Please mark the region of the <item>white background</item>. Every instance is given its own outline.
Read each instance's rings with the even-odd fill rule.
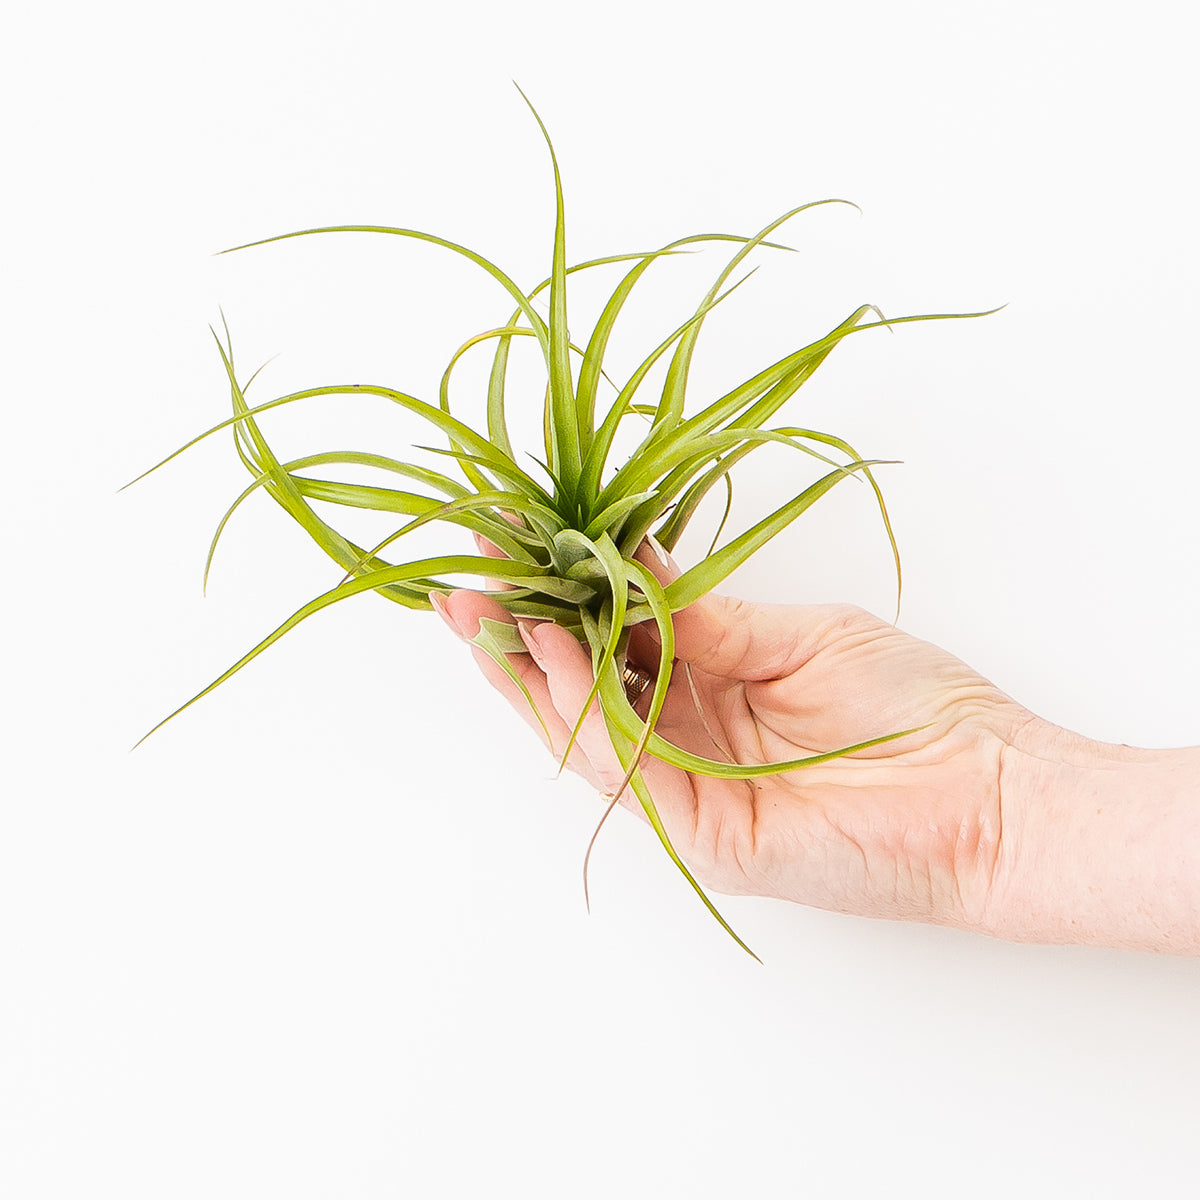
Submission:
[[[706,326],[697,389],[746,376],[869,300],[891,313],[1008,307],[995,317],[854,337],[787,412],[902,464],[883,474],[907,566],[903,627],[950,648],[1042,715],[1096,738],[1154,746],[1200,742],[1197,520],[1195,68],[1181,4],[1078,3],[631,4],[280,4],[45,6],[6,25],[4,92],[5,795],[0,813],[0,1194],[15,1198],[864,1196],[1195,1196],[1199,1160],[1200,962],[1073,948],[1029,947],[740,899],[723,909],[767,964],[754,964],[713,924],[637,821],[613,819],[593,859],[593,916],[585,915],[578,870],[599,802],[552,766],[437,620],[367,597],[321,615],[131,754],[135,739],[338,575],[265,496],[231,522],[203,600],[200,573],[212,528],[245,479],[223,435],[118,496],[117,487],[225,413],[226,387],[207,325],[227,313],[244,373],[275,354],[257,398],[318,382],[376,380],[428,395],[457,343],[508,316],[508,300],[482,273],[415,243],[342,236],[211,258],[222,247],[289,229],[349,220],[414,225],[475,246],[531,287],[548,269],[552,205],[544,146],[510,79],[528,91],[554,135],[566,183],[571,257],[647,248],[702,229],[751,232],[800,201],[845,195],[864,209],[819,209],[784,231],[799,255],[760,254],[761,272]],[[751,563],[727,589],[770,600],[848,600],[891,615],[888,554],[865,490],[847,484]],[[397,452],[425,436],[387,411],[313,406],[268,426],[294,454],[342,446]],[[685,316],[721,259],[663,265],[626,330],[630,364]],[[739,491],[738,513],[750,520],[790,486],[791,460],[766,456]]]

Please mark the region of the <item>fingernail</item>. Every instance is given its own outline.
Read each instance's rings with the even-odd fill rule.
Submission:
[[[436,592],[430,592],[429,597],[432,607],[456,636],[465,641],[463,633],[457,622],[449,613],[443,596]]]
[[[535,625],[523,620],[518,620],[517,625],[522,638],[536,664],[544,670],[544,656],[537,637],[537,629]]]
[[[678,574],[678,568],[671,556],[652,534],[647,534],[646,540],[658,559],[661,565],[668,570]]]

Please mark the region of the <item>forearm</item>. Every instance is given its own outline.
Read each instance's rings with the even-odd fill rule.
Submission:
[[[1200,954],[1200,748],[1151,751],[1099,744],[1039,723],[1029,727],[1006,752],[1000,780],[1003,824],[988,909],[988,932],[1008,940],[1084,944],[1176,954]]]

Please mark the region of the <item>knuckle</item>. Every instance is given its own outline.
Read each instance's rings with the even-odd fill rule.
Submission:
[[[874,632],[884,627],[880,619],[858,606],[851,604],[840,604],[831,606],[827,629],[828,636],[835,637],[846,635],[856,635],[868,632]]]

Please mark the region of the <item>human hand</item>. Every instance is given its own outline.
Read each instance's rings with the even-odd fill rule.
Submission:
[[[1001,774],[1004,754],[1032,715],[952,656],[850,606],[758,606],[713,594],[674,616],[677,667],[656,732],[669,741],[700,756],[759,764],[817,754],[920,726],[918,731],[844,758],[774,776],[736,781],[689,773],[646,755],[640,768],[671,841],[700,883],[717,892],[778,897],[845,913],[985,928],[1001,850]],[[529,653],[508,656],[549,727],[553,753],[560,756],[592,685],[590,657],[572,635],[552,624],[524,622],[518,624]],[[568,764],[604,794],[616,790],[624,776],[596,707],[585,719]],[[439,611],[461,637],[473,637],[480,619],[513,620],[493,599],[459,590],[439,602]],[[473,650],[481,670],[545,741],[545,735],[516,684],[486,653]],[[629,660],[648,666],[658,661],[657,631],[650,622],[633,629]],[[638,557],[666,583],[675,569],[644,551]],[[630,788],[620,803],[642,812]]]

